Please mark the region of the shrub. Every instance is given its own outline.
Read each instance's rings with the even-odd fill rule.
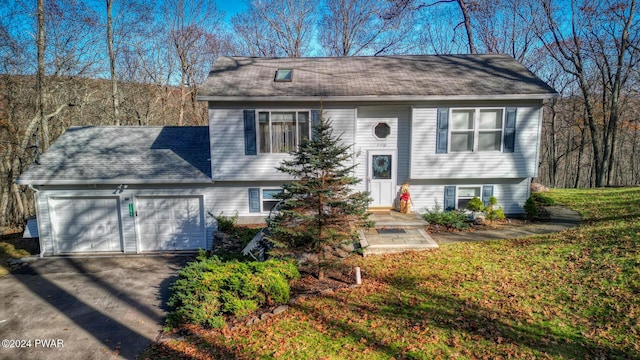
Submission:
[[[476,212],[480,212],[484,211],[485,207],[483,202],[480,198],[476,197],[473,197],[467,204],[466,209]]]
[[[486,218],[491,221],[496,220],[503,220],[506,218],[502,208],[494,209],[491,207],[487,209],[486,214]]]
[[[235,228],[235,225],[238,218],[238,211],[232,216],[228,216],[224,215],[222,211],[218,216],[213,216],[210,212],[209,214],[214,217],[216,221],[218,226],[218,230],[227,234],[232,234]]]
[[[286,304],[289,300],[290,292],[289,281],[300,277],[299,273],[292,261],[276,260],[270,260],[263,262],[242,262],[234,261],[224,262],[215,256],[207,258],[202,251],[196,261],[190,263],[179,272],[179,279],[171,286],[172,294],[167,304],[173,309],[166,320],[170,326],[177,326],[184,323],[189,323],[214,328],[225,327],[225,316],[230,315],[240,317],[246,316],[263,305]]]
[[[464,212],[456,210],[442,211],[441,210],[440,206],[436,203],[433,210],[429,210],[424,214],[422,216],[425,220],[431,224],[443,226],[453,229],[462,230],[460,231],[468,230],[469,226],[467,221],[468,217]]]
[[[526,212],[528,217],[531,218],[537,216],[539,213],[538,206],[536,202],[532,196],[530,196],[526,201],[524,205],[524,209]]]
[[[533,192],[530,197],[533,198],[537,205],[542,206],[553,206],[555,205],[555,201],[551,198],[547,196],[540,192]]]

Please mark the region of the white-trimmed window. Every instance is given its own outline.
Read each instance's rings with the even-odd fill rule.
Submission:
[[[458,186],[456,193],[457,197],[456,198],[456,208],[461,210],[465,209],[469,201],[475,197],[481,198],[482,192],[482,186]]]
[[[310,135],[310,111],[258,111],[258,136],[260,153],[289,153],[295,151],[302,139],[308,139]]]
[[[283,192],[283,188],[260,188],[260,192],[261,212],[270,212],[280,200],[275,198],[274,195],[279,194]]]
[[[501,151],[503,146],[504,116],[505,111],[501,108],[478,108],[474,109],[452,109],[450,116],[450,143],[449,152],[455,152],[497,151]]]

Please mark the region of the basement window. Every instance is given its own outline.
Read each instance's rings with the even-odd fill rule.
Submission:
[[[278,69],[276,72],[274,81],[277,82],[291,82],[292,80],[293,70],[291,69]]]

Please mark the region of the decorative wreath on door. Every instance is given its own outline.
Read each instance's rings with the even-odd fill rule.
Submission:
[[[384,173],[388,171],[389,169],[389,158],[390,157],[382,155],[384,156],[375,156],[375,158],[373,162],[373,168],[375,172],[380,173]]]

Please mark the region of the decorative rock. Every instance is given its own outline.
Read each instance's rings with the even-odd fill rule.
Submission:
[[[341,243],[339,246],[339,248],[348,253],[354,252],[355,251],[355,247],[352,241],[348,243]]]
[[[286,311],[289,307],[286,305],[281,305],[274,309],[272,313],[274,314],[272,315],[277,315],[282,313]]]
[[[261,320],[256,317],[253,318],[247,321],[246,325],[249,326],[250,326],[254,324],[259,322]]]
[[[340,248],[336,248],[334,251],[334,252],[337,256],[341,258],[345,258],[349,257],[349,253],[345,251]]]
[[[319,258],[317,254],[309,253],[301,253],[297,258],[298,263],[301,264],[309,263],[316,264],[319,262]]]
[[[320,294],[325,295],[331,295],[335,293],[336,292],[332,289],[325,289],[321,291]]]
[[[484,214],[476,214],[474,218],[474,222],[475,224],[480,225],[484,224],[486,220],[486,218]]]
[[[548,188],[538,183],[531,183],[530,188],[532,192],[544,192],[548,191]]]
[[[260,320],[264,321],[265,320],[270,317],[274,315],[271,313],[264,313],[260,315]]]

